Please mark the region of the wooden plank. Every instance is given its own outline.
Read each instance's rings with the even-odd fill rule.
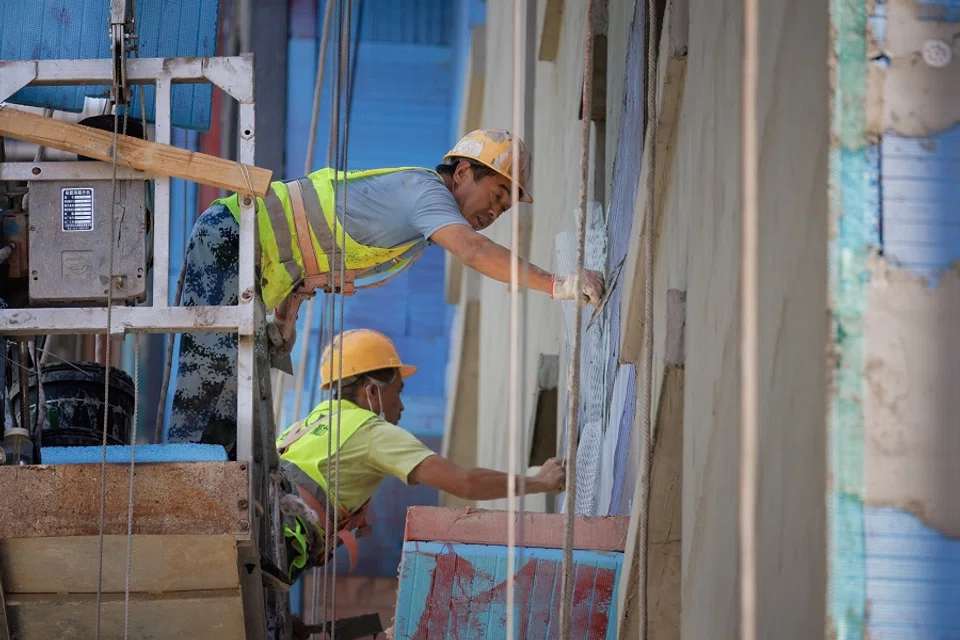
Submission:
[[[508,519],[507,511],[480,510],[469,508],[420,507],[408,508],[406,524],[405,541],[433,541],[453,543],[504,545]],[[630,520],[623,516],[600,517],[577,516],[574,523],[574,549],[624,552]],[[524,547],[563,549],[564,516],[560,514],[528,513],[516,515],[518,531],[522,525]]]
[[[231,192],[252,193],[261,197],[267,194],[272,174],[269,170],[137,138],[119,135],[117,146],[117,161],[118,165],[222,188]],[[0,136],[10,137],[111,163],[113,159],[113,133],[45,117],[0,104]]]
[[[236,541],[232,535],[200,536],[152,536],[134,535],[132,539],[131,574],[131,591],[138,592],[196,591],[239,588],[236,558]],[[0,558],[4,564],[3,589],[10,596],[26,593],[97,593],[99,556],[97,535],[41,538],[13,538],[0,541]],[[123,535],[104,536],[103,575],[103,593],[123,593],[125,588],[127,548],[127,537]]]
[[[641,484],[642,477],[638,476],[635,487],[628,540],[618,594],[619,637],[641,637],[660,640],[680,640],[681,588],[681,537],[685,360],[685,292],[670,289],[667,293],[667,320],[663,379],[654,427],[653,462],[651,470],[648,520],[646,601],[647,605],[647,630],[640,630],[637,616],[630,616],[636,609],[635,602],[640,595],[638,551],[640,522],[642,517]],[[635,430],[642,425],[642,411],[637,411],[635,418]]]
[[[214,591],[210,592],[184,592],[173,594],[132,594],[130,608],[130,638],[140,640],[166,640],[172,638],[181,638],[187,640],[234,640],[245,637],[243,611],[237,591]],[[17,596],[8,601],[9,610],[13,632],[21,640],[87,640],[96,637],[96,594],[65,595],[51,594]],[[105,594],[102,605],[100,638],[124,638],[124,594]]]
[[[538,54],[538,60],[555,62],[557,57],[563,20],[564,0],[547,0],[545,10],[542,28],[540,36],[540,44]]]
[[[143,464],[136,466],[134,492],[134,531],[141,535],[248,535],[247,508],[247,463],[229,462]],[[12,499],[0,502],[0,539],[63,536],[97,536],[99,529],[100,465],[0,466],[0,486],[15,487],[17,491],[8,494]],[[105,535],[126,535],[127,525],[129,467],[125,465],[107,465],[106,473]]]
[[[668,37],[661,37],[658,76],[658,94],[659,98],[657,138],[651,150],[645,147],[635,210],[635,228],[640,231],[631,243],[624,270],[625,281],[631,285],[625,287],[621,305],[623,317],[636,318],[636,322],[625,322],[621,337],[620,363],[636,363],[640,360],[643,337],[643,315],[646,277],[644,250],[644,234],[648,233],[642,222],[647,204],[645,184],[650,152],[656,152],[653,238],[654,244],[654,270],[658,267],[657,257],[664,221],[673,163],[676,134],[682,103],[686,66],[686,30],[674,26],[674,20],[685,19],[688,0],[670,0],[666,6],[663,31]]]

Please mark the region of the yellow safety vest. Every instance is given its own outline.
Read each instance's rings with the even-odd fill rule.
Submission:
[[[377,415],[346,400],[333,402],[334,413],[330,413],[331,405],[330,401],[323,401],[314,408],[305,419],[295,423],[281,434],[276,443],[281,452],[281,460],[294,464],[327,492],[327,482],[320,470],[325,467],[328,456],[335,457],[338,450],[346,442],[364,425],[371,420],[377,418]],[[336,410],[339,406],[340,418],[340,435],[339,442],[327,435],[332,422],[335,426]]]
[[[418,167],[395,168],[353,171],[337,172],[331,168],[320,169],[297,181],[302,189],[304,206],[310,226],[310,235],[321,273],[328,273],[331,266],[326,252],[336,243],[338,256],[345,256],[345,270],[365,271],[382,266],[398,268],[411,259],[411,255],[404,255],[425,242],[418,241],[388,249],[362,245],[341,229],[334,204],[334,179],[347,181],[411,170],[432,170]],[[290,202],[288,183],[278,181],[271,183],[271,190],[265,198],[257,198],[257,228],[260,251],[260,272],[262,296],[267,310],[275,309],[294,289],[305,275],[304,261],[297,239],[297,230]],[[227,206],[239,223],[240,208],[237,194],[215,201]]]

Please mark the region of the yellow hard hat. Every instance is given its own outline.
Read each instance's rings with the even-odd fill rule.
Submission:
[[[338,334],[331,343],[326,346],[321,356],[321,389],[327,389],[341,377],[345,379],[383,369],[390,368],[397,368],[402,379],[418,371],[416,366],[403,364],[394,344],[385,334],[369,329],[353,329]],[[342,355],[342,375],[341,372],[341,353]]]
[[[491,169],[512,182],[513,157],[512,148],[513,135],[508,131],[500,129],[479,129],[468,134],[459,140],[455,146],[444,157],[444,163],[448,164],[457,158],[470,159]],[[520,200],[531,204],[534,200],[525,186],[529,180],[530,157],[522,140],[518,138],[520,159],[519,164],[519,178]]]

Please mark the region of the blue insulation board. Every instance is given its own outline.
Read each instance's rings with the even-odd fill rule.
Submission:
[[[884,134],[881,145],[882,213],[882,239],[884,256],[892,263],[927,279],[934,286],[944,271],[960,257],[960,182],[957,178],[960,167],[960,126],[949,130],[924,137],[906,137],[890,133]]]
[[[866,508],[865,513],[866,539],[866,598],[869,603],[867,626],[870,640],[931,639],[955,639],[960,638],[960,541],[949,538],[924,524],[911,513],[893,508]]]
[[[492,640],[506,637],[506,597],[507,547],[482,545],[408,541],[404,546],[394,633],[396,640],[439,638],[457,638],[461,640]],[[562,551],[558,549],[525,548],[517,550],[517,570],[515,574],[515,595],[514,638],[559,638],[559,606],[562,576]],[[571,611],[571,637],[586,640],[612,639],[616,637],[617,589],[623,554],[618,552],[601,552],[577,550],[574,555],[573,607]]]
[[[29,60],[109,58],[109,0],[6,0],[3,4],[3,18],[0,22],[0,60]],[[215,55],[217,43],[219,0],[138,0],[135,11],[140,57],[205,57]],[[205,132],[210,126],[212,95],[212,84],[176,84],[172,90],[172,125]],[[74,112],[82,111],[85,97],[105,97],[106,86],[61,86],[57,87],[27,87],[13,95],[10,102],[27,106],[42,107]],[[144,92],[148,120],[153,122],[154,94],[153,86],[145,85]],[[139,91],[134,90],[131,115],[140,116]]]
[[[227,462],[226,451],[220,445],[196,444],[169,444],[155,445],[143,444],[136,447],[136,464],[183,462]],[[42,447],[42,459],[44,464],[101,464],[103,448],[96,446],[82,446],[80,447]],[[107,450],[107,463],[114,464],[124,463],[129,464],[131,457],[131,447],[126,445],[108,445]]]

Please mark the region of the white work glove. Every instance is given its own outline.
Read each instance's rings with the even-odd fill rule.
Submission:
[[[289,340],[283,340],[283,325],[276,317],[274,313],[269,313],[266,317],[265,327],[268,344],[268,351],[272,367],[289,374],[293,376],[291,353],[297,337],[295,325]]]
[[[583,297],[585,304],[595,307],[599,305],[605,289],[603,274],[597,271],[589,270],[584,270],[580,283],[580,293]],[[577,293],[575,289],[575,278],[573,274],[566,276],[554,276],[551,298],[559,300],[575,300]]]

